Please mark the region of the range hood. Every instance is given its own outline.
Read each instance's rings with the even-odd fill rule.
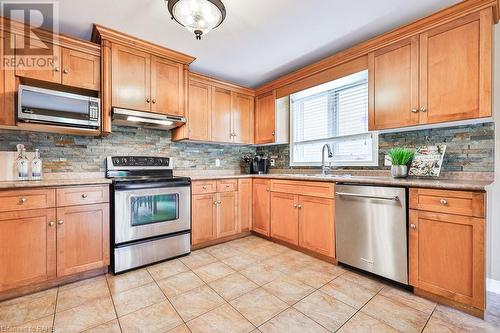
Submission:
[[[113,124],[125,126],[142,127],[148,128],[169,130],[183,125],[186,123],[186,119],[181,116],[172,116],[132,110],[117,108],[113,108],[112,119]]]

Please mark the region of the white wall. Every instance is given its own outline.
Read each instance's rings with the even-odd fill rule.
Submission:
[[[493,109],[495,125],[495,181],[491,189],[491,194],[489,197],[489,217],[487,235],[487,276],[490,280],[487,288],[500,294],[500,25],[496,25],[494,29],[494,66],[493,103]]]

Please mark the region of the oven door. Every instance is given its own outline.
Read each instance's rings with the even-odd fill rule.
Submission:
[[[191,216],[190,212],[191,200],[190,185],[177,186],[173,181],[172,184],[166,183],[158,187],[151,188],[136,186],[124,186],[126,185],[115,186],[115,191],[114,198],[115,202],[114,211],[115,215],[114,224],[115,244],[118,244],[190,230],[191,226]]]

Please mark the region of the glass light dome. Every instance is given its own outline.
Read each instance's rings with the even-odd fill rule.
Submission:
[[[207,33],[221,24],[225,17],[225,8],[220,0],[168,0],[168,9],[174,19],[196,35],[196,39],[201,39],[202,35]]]

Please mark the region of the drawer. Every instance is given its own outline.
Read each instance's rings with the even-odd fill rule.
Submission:
[[[455,191],[432,189],[411,188],[410,191],[410,208],[419,210],[460,215],[466,216],[481,217],[485,217],[485,193],[483,192]]]
[[[217,192],[231,192],[236,191],[238,190],[237,179],[228,179],[224,180],[218,180],[217,183]]]
[[[334,184],[326,182],[304,181],[281,180],[277,179],[273,179],[271,182],[271,192],[279,192],[302,195],[309,196],[328,198],[334,198]]]
[[[211,193],[215,193],[217,189],[216,182],[215,180],[210,180],[206,181],[193,181],[192,184],[192,194],[200,194]]]
[[[105,203],[109,202],[109,186],[91,186],[69,187],[60,188],[56,189],[57,197],[57,206],[59,207],[81,205],[90,204]]]
[[[0,191],[0,202],[2,203],[0,206],[0,212],[17,211],[22,210],[39,209],[55,207],[55,189],[24,189],[22,190],[14,190]]]

